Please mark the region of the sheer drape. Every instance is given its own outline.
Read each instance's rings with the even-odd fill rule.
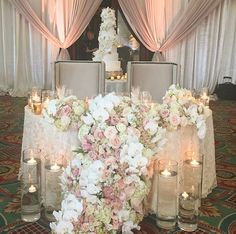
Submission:
[[[191,0],[184,12],[179,16],[177,20],[173,21],[171,28],[167,29],[168,33],[166,33],[166,9],[171,9],[173,6],[173,1],[167,0],[119,0],[120,5],[123,12],[127,20],[135,33],[143,44],[147,48],[153,52],[159,51],[163,51],[177,44],[181,40],[185,38],[190,32],[194,30],[207,15],[209,15],[222,0],[209,0],[205,1],[199,0]],[[183,0],[182,3],[178,3],[183,5]],[[167,39],[164,38],[167,36]]]
[[[233,77],[233,82],[236,82],[236,38],[236,0],[224,0],[217,9],[214,10],[201,24],[195,31],[184,40],[183,40],[176,46],[167,51],[166,52],[166,59],[175,62],[179,64],[179,72],[180,82],[182,86],[192,89],[200,89],[203,87],[209,87],[212,93],[217,83],[221,83],[224,76],[229,76]]]
[[[58,58],[59,47],[66,48],[77,39],[82,33],[92,17],[92,11],[94,13],[102,0],[79,0],[75,1],[47,0],[30,0],[26,1],[16,0],[11,3],[22,6],[21,3],[24,3],[31,8],[27,9],[33,16],[33,24],[30,23],[20,14],[12,6],[8,0],[0,1],[0,86],[0,90],[8,92],[14,96],[24,96],[32,85],[50,89],[53,77],[53,64]],[[68,54],[63,50],[62,58],[68,58]],[[41,34],[36,29],[37,23],[40,28]],[[21,11],[26,10],[24,5]],[[64,6],[67,11],[63,10]],[[45,33],[43,37],[41,33]],[[27,12],[21,14],[27,14]]]
[[[0,25],[1,23],[0,32],[0,90],[7,92],[14,96],[22,96],[26,95],[28,88],[34,86],[38,86],[48,88],[50,88],[52,78],[51,73],[50,64],[55,60],[58,50],[58,48],[47,42],[20,14],[18,14],[8,1],[0,1]],[[41,13],[41,1],[32,1],[34,9],[38,9]]]
[[[42,7],[51,5],[55,8],[54,13],[55,13],[54,18],[50,18],[56,26],[57,34],[52,33],[49,29],[38,16],[31,6],[27,0],[9,0],[20,14],[21,14],[46,38],[52,43],[56,46],[63,49],[67,48],[75,42],[83,32],[98,8],[102,0],[63,0],[57,1],[59,0],[42,1]],[[67,57],[69,57],[68,52],[62,50]]]
[[[174,1],[166,0],[169,6],[165,8],[165,19],[164,21],[166,33],[166,39],[158,40],[163,42],[159,48],[156,38],[164,34],[158,32],[153,24],[148,21],[147,16],[152,15],[150,11],[158,13],[158,5],[150,7],[147,6],[153,1],[157,3],[155,0],[133,0],[128,4],[123,0],[119,0],[122,9],[134,32],[147,48],[152,51],[158,50],[163,51],[166,55],[166,60],[179,64],[179,76],[180,84],[184,87],[192,89],[200,89],[206,85],[212,93],[216,84],[221,82],[224,76],[232,76],[234,82],[236,79],[236,47],[235,43],[236,33],[236,0],[210,0],[206,1],[198,0],[191,0],[188,4],[184,5],[184,1],[178,5],[174,5],[174,9],[179,9],[179,11],[172,11]],[[156,37],[152,36],[154,32],[157,33]],[[159,21],[156,21],[157,26]]]

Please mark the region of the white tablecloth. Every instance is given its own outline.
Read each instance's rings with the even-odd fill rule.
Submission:
[[[167,158],[179,161],[180,163],[185,151],[192,149],[193,150],[199,150],[204,155],[203,172],[202,197],[206,197],[216,185],[215,151],[214,140],[214,133],[213,126],[212,113],[209,109],[207,120],[207,130],[205,138],[202,142],[198,140],[197,133],[192,126],[185,127],[176,131],[168,132],[167,137],[168,141],[163,150],[156,156],[159,158]],[[44,120],[42,116],[34,115],[26,106],[25,110],[24,127],[22,147],[22,150],[33,147],[37,147],[43,150],[47,154],[59,155],[63,154],[70,158],[73,149],[75,149],[78,144],[77,135],[77,131],[72,129],[65,132],[60,131],[54,126]],[[156,208],[156,188],[155,177],[153,177],[152,189],[148,199],[149,209],[155,212]]]

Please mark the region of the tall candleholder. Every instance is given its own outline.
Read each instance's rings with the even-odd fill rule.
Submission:
[[[32,88],[30,100],[32,106],[31,110],[32,108],[33,113],[37,114],[35,115],[40,115],[42,111],[41,93],[41,89],[37,88],[34,88],[33,90]]]
[[[45,197],[44,202],[45,214],[46,218],[50,221],[55,221],[55,217],[53,215],[53,211],[57,211],[60,210],[61,206],[62,196],[62,192],[60,182],[60,177],[63,171],[63,163],[60,157],[57,158],[53,157],[49,157],[46,159],[45,166]]]
[[[177,179],[178,171],[178,164],[176,161],[163,159],[158,161],[158,171],[157,204],[157,225],[162,228],[165,229],[174,229],[176,225],[177,217],[177,185],[178,177]]]
[[[195,231],[198,226],[198,221],[199,209],[201,202],[201,198],[202,176],[202,169],[203,171],[202,162],[202,155],[196,153],[192,151],[185,152],[185,158],[183,164],[183,169],[182,173],[181,184],[179,192],[179,203],[178,224],[179,228],[185,231],[190,232]]]
[[[21,219],[26,222],[33,222],[37,221],[40,217],[41,207],[41,192],[40,179],[41,169],[40,156],[41,150],[39,149],[27,149],[23,151],[23,174],[21,180]]]

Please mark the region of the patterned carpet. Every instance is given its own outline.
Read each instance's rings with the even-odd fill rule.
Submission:
[[[216,159],[217,176],[218,186],[207,198],[202,200],[201,212],[199,226],[198,230],[193,233],[202,233],[207,234],[211,233],[236,234],[236,101],[217,101],[210,104],[213,111],[215,131]],[[0,234],[11,233],[33,234],[38,233],[50,233],[47,222],[43,217],[36,223],[25,223],[20,220],[20,196],[19,183],[17,180],[17,176],[19,169],[19,164],[21,147],[23,123],[23,108],[26,103],[25,98],[14,98],[3,95],[0,99]],[[156,228],[154,216],[151,216],[142,221],[142,230],[136,233],[141,234],[150,234],[167,233],[167,232]],[[170,233],[185,233],[179,230]]]

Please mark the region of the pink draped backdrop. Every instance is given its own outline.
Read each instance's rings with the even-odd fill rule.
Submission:
[[[54,4],[55,12],[55,16],[50,20],[53,20],[52,24],[56,24],[57,34],[53,33],[43,22],[38,16],[31,6],[28,0],[9,0],[19,13],[23,15],[28,21],[31,24],[46,38],[52,43],[59,48],[66,49],[76,41],[84,31],[98,8],[102,1],[102,0],[69,0],[53,1],[50,2],[46,1],[42,1],[42,4],[46,4],[47,2],[50,4]],[[68,51],[62,50],[65,54],[64,58],[69,56]]]
[[[199,0],[191,0],[182,14],[170,24],[171,26],[171,30],[166,30],[167,22],[166,24],[165,10],[171,8],[173,1],[167,0],[118,0],[122,10],[129,24],[136,35],[146,48],[154,52],[158,52],[167,50],[174,46],[182,40],[198,26],[202,21],[206,17],[217,7],[222,0],[209,0],[205,1]]]

